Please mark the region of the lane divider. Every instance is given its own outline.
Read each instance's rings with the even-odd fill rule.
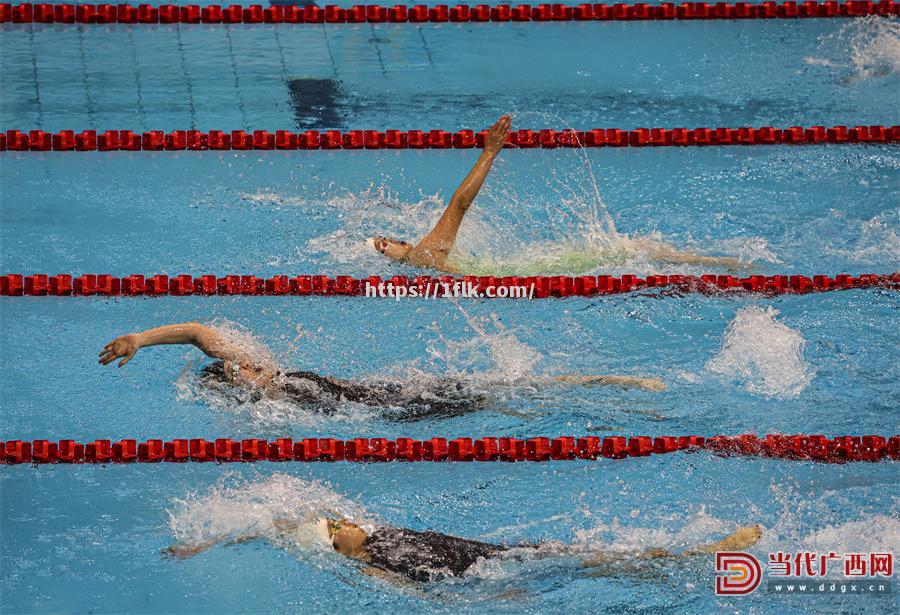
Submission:
[[[0,151],[37,152],[138,151],[319,150],[461,149],[482,148],[487,131],[460,130],[456,132],[435,130],[351,130],[344,132],[338,130],[293,132],[286,130],[226,131],[214,130],[207,132],[192,130],[134,132],[129,130],[83,131],[64,130],[54,133],[38,130],[0,132]],[[525,149],[541,148],[602,147],[713,146],[738,145],[803,145],[833,143],[900,143],[900,125],[839,126],[824,126],[776,128],[772,127],[704,128],[639,128],[632,130],[595,128],[583,131],[546,129],[513,131],[508,135],[506,147]]]
[[[44,3],[0,4],[0,22],[26,23],[135,24],[257,24],[290,23],[294,24],[389,23],[438,23],[600,21],[684,20],[860,17],[872,15],[890,16],[900,14],[900,3],[890,0],[876,2],[855,0],[847,2],[808,2],[714,3],[699,2],[650,4],[581,4],[574,6],[561,4],[477,5],[398,6],[358,5],[346,9],[334,5],[301,7],[293,6],[231,5],[227,7],[165,4],[157,7],[146,4],[135,6],[124,4],[50,4]]]
[[[171,462],[340,461],[377,462],[400,461],[504,461],[509,462],[639,457],[683,451],[709,450],[720,456],[747,456],[835,463],[862,461],[900,460],[900,436],[842,436],[829,439],[821,435],[767,435],[763,438],[748,434],[739,436],[623,437],[540,437],[520,439],[506,437],[414,439],[358,438],[343,440],[328,438],[294,440],[290,438],[233,440],[225,438],[208,441],[203,439],[145,440],[125,439],[118,441],[102,440],[86,443],[66,439],[57,441],[45,440],[0,442],[0,461],[7,464]]]
[[[539,298],[617,294],[643,290],[660,289],[683,293],[756,292],[770,294],[795,294],[864,288],[900,289],[900,272],[888,275],[864,274],[855,277],[847,274],[806,276],[798,275],[752,275],[744,278],[727,275],[653,275],[642,278],[635,275],[611,276],[533,276],[529,277],[453,276],[408,278],[404,276],[356,278],[348,276],[335,277],[306,275],[295,276],[279,275],[267,278],[250,275],[203,275],[195,277],[188,275],[130,275],[121,278],[103,274],[86,274],[81,276],[36,274],[32,275],[10,274],[0,276],[0,296],[180,296],[197,295],[340,296],[399,297]]]

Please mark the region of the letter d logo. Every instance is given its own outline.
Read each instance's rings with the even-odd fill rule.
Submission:
[[[716,552],[715,568],[717,572],[715,594],[720,595],[744,595],[749,594],[756,590],[761,581],[761,568],[758,560],[752,555],[741,552]]]

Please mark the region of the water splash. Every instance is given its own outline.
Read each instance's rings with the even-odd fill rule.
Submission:
[[[632,553],[639,553],[648,549],[662,548],[677,552],[713,542],[722,538],[735,529],[735,524],[709,514],[702,505],[688,513],[678,529],[671,529],[660,524],[645,527],[623,524],[617,517],[608,522],[594,521],[590,528],[576,531],[575,546],[586,552],[597,551],[623,554]]]
[[[336,492],[327,482],[309,481],[279,473],[262,480],[247,480],[234,473],[227,473],[216,483],[204,492],[191,493],[182,498],[175,499],[167,512],[169,519],[168,525],[177,543],[188,546],[199,545],[209,541],[226,542],[244,536],[255,536],[267,539],[279,545],[314,551],[331,552],[331,546],[317,537],[315,525],[321,517],[347,518],[370,530],[375,522],[373,516],[362,507]],[[285,536],[278,526],[280,520],[298,522],[298,529]]]
[[[837,69],[848,74],[843,82],[851,83],[872,79],[894,77],[900,74],[900,21],[875,16],[869,16],[864,18],[849,20],[835,33],[821,37],[816,56],[811,56],[804,59],[807,64]]]
[[[321,408],[301,405],[283,397],[272,396],[252,387],[240,387],[201,378],[197,361],[188,361],[176,380],[175,384],[178,400],[201,403],[221,412],[235,415],[248,420],[258,429],[275,428],[286,425],[319,426],[325,423],[345,423],[358,424],[370,421],[376,414],[373,410],[360,404],[347,403],[335,408],[330,408],[327,414],[320,412]],[[277,355],[255,335],[239,324],[224,318],[217,318],[209,324],[253,362],[279,372],[290,371],[285,367],[292,365],[292,357],[299,349],[297,342],[301,335],[299,328],[297,337],[290,341],[284,354]]]
[[[804,359],[805,341],[799,331],[792,329],[777,321],[778,311],[770,307],[764,309],[756,306],[749,306],[741,309],[727,327],[720,352],[705,365],[709,371],[743,383],[748,392],[766,397],[795,398],[807,387],[814,377],[815,371]]]
[[[532,384],[536,378],[538,366],[544,358],[542,354],[518,339],[514,330],[508,329],[500,320],[496,313],[483,317],[476,317],[468,313],[457,301],[456,306],[474,334],[470,337],[454,340],[445,337],[438,326],[431,327],[437,337],[425,347],[429,358],[429,370],[447,373],[489,385],[503,385]]]
[[[485,184],[475,206],[467,213],[450,260],[459,270],[476,275],[517,275],[609,273],[642,271],[666,273],[685,269],[684,265],[667,266],[659,254],[677,251],[656,232],[641,236],[630,236],[619,231],[609,210],[602,199],[598,180],[585,149],[573,148],[542,157],[545,167],[537,172],[532,168],[514,170],[501,158]],[[429,232],[443,211],[446,201],[440,194],[420,194],[417,201],[406,202],[384,184],[373,185],[361,192],[319,197],[341,227],[307,241],[306,250],[323,255],[333,263],[375,273],[396,273],[396,264],[384,258],[364,242],[367,237],[383,235],[414,242]],[[308,205],[305,200],[266,192],[244,197],[255,202],[270,203],[277,207]]]
[[[859,231],[857,240],[848,247],[834,250],[837,254],[847,257],[854,262],[880,264],[885,264],[896,267],[900,262],[900,235],[897,230],[900,219],[900,209],[894,209],[877,215],[870,219],[858,222]]]
[[[435,336],[426,346],[425,358],[391,366],[381,371],[354,378],[356,382],[377,387],[390,386],[393,392],[391,406],[376,407],[345,400],[336,402],[330,393],[309,382],[308,398],[321,402],[301,403],[287,396],[273,395],[252,387],[240,387],[202,377],[196,361],[186,363],[175,383],[179,400],[201,403],[221,412],[249,421],[257,430],[275,431],[286,425],[311,427],[344,423],[350,425],[368,424],[374,420],[413,420],[426,415],[435,418],[492,407],[493,403],[512,398],[553,382],[549,377],[539,375],[536,367],[545,357],[518,339],[514,331],[507,329],[495,314],[482,319],[473,317],[457,304],[459,310],[467,320],[472,335],[459,339],[447,338],[436,323],[432,326]],[[288,344],[286,353],[277,356],[256,337],[237,324],[220,318],[212,324],[234,344],[259,363],[287,373],[299,348],[295,339]],[[437,414],[424,414],[416,408],[426,402],[443,409]],[[306,385],[307,381],[293,380],[294,387]]]
[[[864,518],[826,526],[806,536],[802,541],[803,545],[811,550],[822,552],[833,551],[837,553],[900,552],[900,520],[886,515],[875,515]]]
[[[175,383],[178,400],[202,404],[224,414],[239,418],[241,423],[249,422],[253,429],[262,433],[279,433],[284,426],[294,426],[311,428],[341,424],[354,425],[366,424],[379,417],[379,413],[374,409],[358,403],[346,402],[335,406],[323,397],[323,403],[310,405],[300,404],[286,397],[272,397],[250,387],[238,387],[223,383],[210,382],[201,378],[196,363],[187,363]]]
[[[727,239],[706,242],[706,246],[716,253],[736,255],[737,260],[743,263],[765,262],[779,264],[783,262],[771,248],[767,240],[761,237],[736,237]]]

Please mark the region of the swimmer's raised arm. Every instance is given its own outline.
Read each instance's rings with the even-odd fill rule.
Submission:
[[[122,367],[131,360],[140,348],[159,345],[186,344],[194,345],[208,356],[215,358],[241,363],[246,361],[247,357],[216,329],[197,323],[190,322],[163,326],[142,332],[121,336],[108,343],[99,354],[101,364],[106,365],[122,357],[117,367]]]
[[[511,124],[511,118],[505,114],[489,129],[485,139],[483,151],[472,170],[455,191],[443,214],[433,229],[414,247],[407,254],[405,260],[415,266],[446,270],[446,260],[454,245],[458,231],[465,214],[480,190],[497,156],[505,145]]]

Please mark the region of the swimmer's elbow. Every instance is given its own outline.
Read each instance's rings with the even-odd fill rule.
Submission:
[[[214,328],[198,323],[189,323],[192,325],[191,330],[191,335],[193,344],[208,356],[216,358],[224,358],[219,356],[221,354],[217,347],[221,346],[219,333]]]
[[[454,208],[465,212],[470,207],[474,200],[474,195],[471,195],[462,190],[457,190],[452,197],[449,204],[450,208]]]

